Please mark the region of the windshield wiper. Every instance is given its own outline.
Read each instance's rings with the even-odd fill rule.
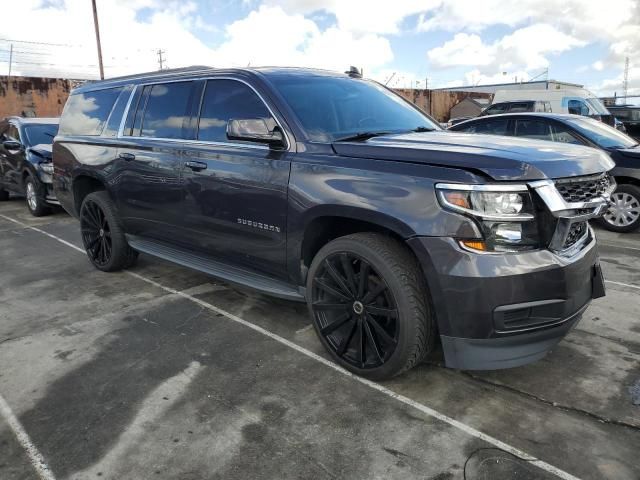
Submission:
[[[369,132],[359,132],[355,134],[335,139],[334,142],[353,141],[362,141],[379,136],[381,136],[394,133],[390,131],[371,131]]]
[[[419,126],[414,129],[410,130],[412,132],[430,132],[436,130],[433,128],[423,126]]]

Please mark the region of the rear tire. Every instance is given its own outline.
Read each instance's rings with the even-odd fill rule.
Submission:
[[[128,244],[114,205],[107,191],[97,191],[87,195],[83,201],[80,211],[80,221],[83,243],[90,261],[97,269],[107,272],[118,271],[134,265],[139,253],[132,249]]]
[[[373,379],[387,379],[407,371],[421,361],[433,350],[435,341],[435,322],[429,302],[429,294],[425,279],[415,257],[405,246],[396,240],[376,233],[358,233],[336,239],[323,247],[315,256],[308,274],[307,287],[308,306],[316,332],[325,347],[336,362],[351,372]]]
[[[9,199],[9,192],[1,188],[0,189],[0,201],[5,201]]]
[[[44,199],[45,196],[43,191],[44,186],[34,179],[32,175],[28,174],[25,179],[24,184],[25,188],[26,202],[29,212],[35,217],[39,217],[47,215],[51,213],[51,208],[46,203]]]
[[[600,220],[599,223],[605,228],[611,231],[622,233],[626,233],[634,231],[640,228],[640,187],[629,184],[619,184],[611,197],[612,202],[614,203]]]

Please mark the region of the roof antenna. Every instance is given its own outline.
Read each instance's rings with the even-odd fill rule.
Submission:
[[[362,72],[358,68],[354,66],[350,66],[348,71],[343,72],[349,76],[349,77],[354,78],[362,78]]]

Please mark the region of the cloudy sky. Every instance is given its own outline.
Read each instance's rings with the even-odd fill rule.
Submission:
[[[106,77],[158,69],[158,49],[164,50],[165,66],[208,65],[217,66],[297,65],[342,70],[353,64],[364,69],[364,75],[381,80],[398,87],[423,86],[427,78],[430,87],[489,83],[545,77],[546,68],[550,78],[583,84],[603,96],[621,92],[625,56],[631,57],[629,93],[640,94],[640,0],[385,0],[98,0]],[[97,78],[97,62],[90,0],[12,0],[11,17],[0,23],[0,74],[7,74],[10,44],[14,47],[13,74]]]

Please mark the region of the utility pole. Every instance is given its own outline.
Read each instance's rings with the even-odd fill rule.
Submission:
[[[100,79],[103,80],[104,78],[104,73],[102,55],[99,27],[98,17],[96,4],[96,0],[92,0],[92,4],[94,21],[95,30],[97,46],[100,76]]]
[[[11,43],[10,46],[10,51],[9,66],[9,70],[8,75],[10,78],[11,74],[12,66],[13,46],[13,43]]]
[[[163,59],[163,54],[167,52],[163,51],[165,50],[159,49],[157,51],[158,58],[159,70],[163,70],[164,69],[164,65],[165,59]]]
[[[623,81],[623,94],[625,103],[627,103],[628,89],[629,64],[629,59],[628,55],[625,59],[625,65]]]

